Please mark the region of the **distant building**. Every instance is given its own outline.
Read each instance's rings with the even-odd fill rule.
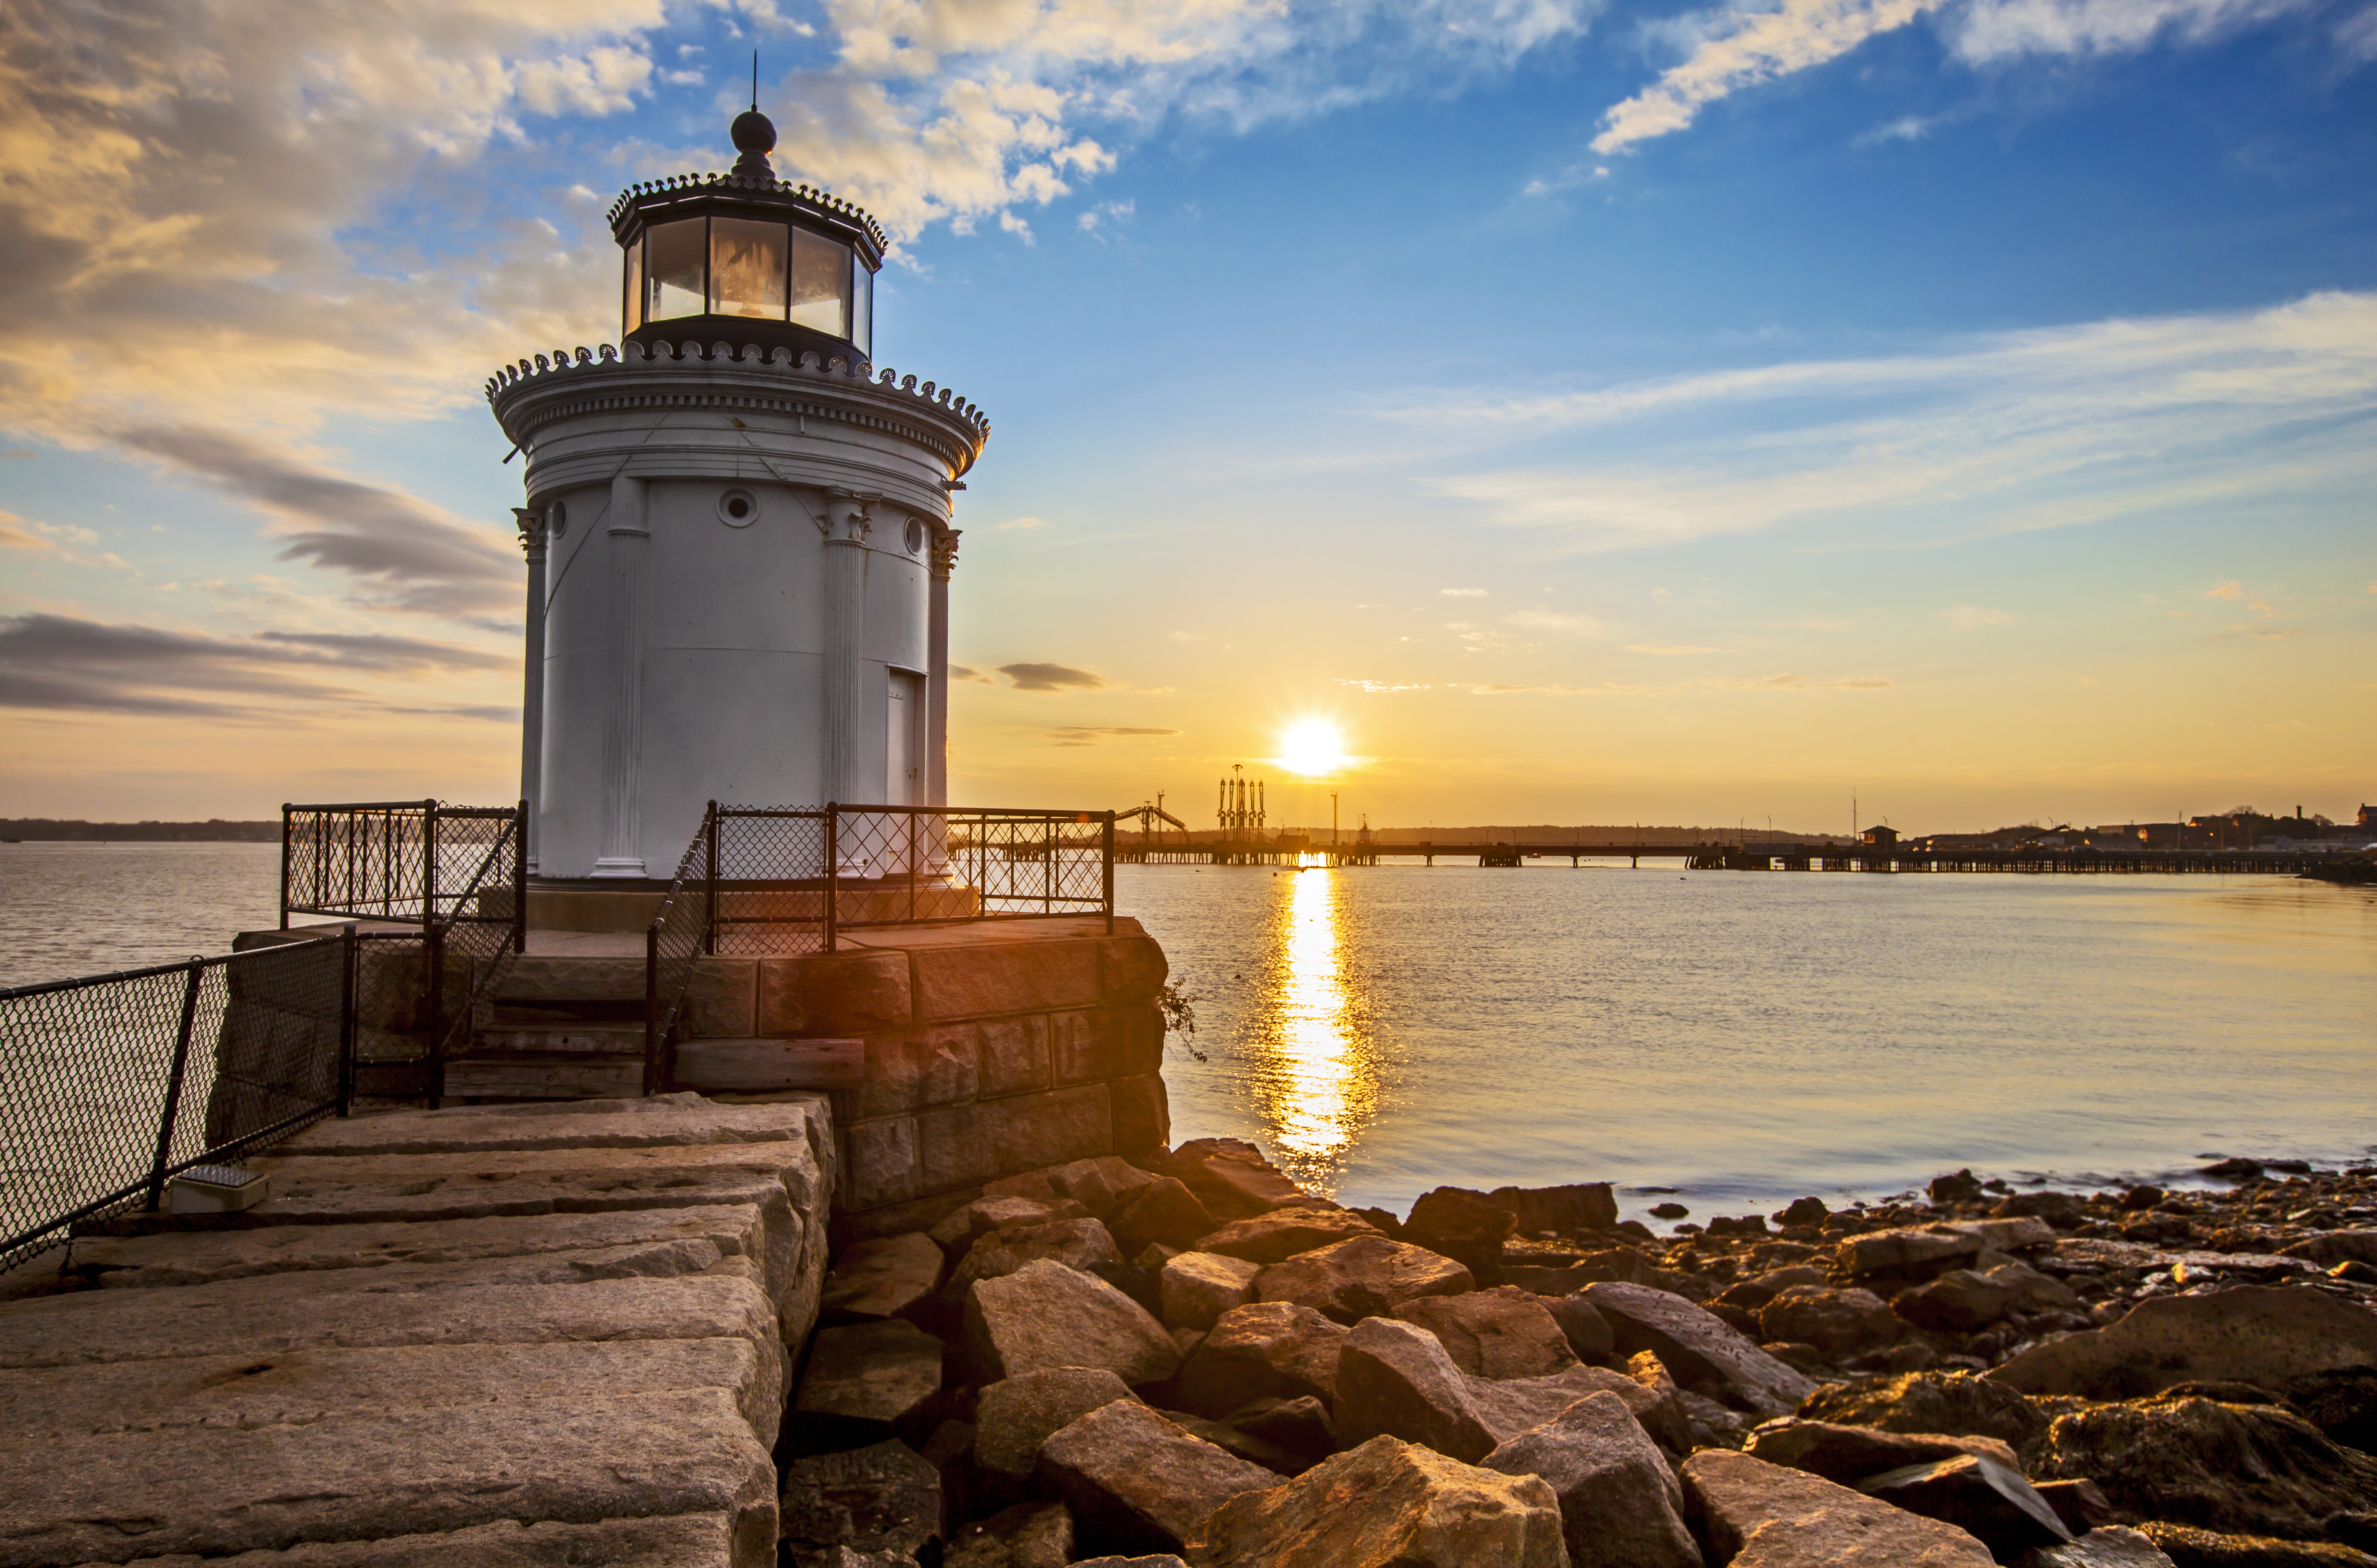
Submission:
[[[1892,849],[1896,847],[1900,837],[1896,830],[1886,826],[1876,826],[1863,830],[1860,836],[1860,842],[1865,846],[1881,849]]]
[[[2365,803],[2359,805],[2356,819],[2356,826],[2368,829],[2377,829],[2377,808]]]

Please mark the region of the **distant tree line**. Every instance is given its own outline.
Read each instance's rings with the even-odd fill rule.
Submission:
[[[208,820],[201,822],[163,822],[116,823],[37,818],[0,818],[0,840],[94,842],[279,842],[282,826],[278,819],[260,821]]]

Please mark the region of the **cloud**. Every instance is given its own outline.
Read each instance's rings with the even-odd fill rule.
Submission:
[[[1447,588],[1439,590],[1441,596],[1456,598],[1483,598],[1488,596],[1488,590],[1477,588]]]
[[[414,638],[352,635],[273,633],[240,639],[43,613],[0,618],[0,707],[161,716],[265,719],[288,717],[293,704],[314,709],[329,703],[384,711],[379,701],[339,679],[503,669],[517,662],[483,650]],[[486,718],[496,709],[438,708],[431,710]]]
[[[1339,679],[1334,683],[1355,687],[1372,695],[1433,689],[1431,685],[1425,683],[1396,683],[1360,679]]]
[[[1774,10],[1728,10],[1698,18],[1699,36],[1688,58],[1665,72],[1652,86],[1606,111],[1591,149],[1605,156],[1647,139],[1688,127],[1702,108],[1738,90],[1839,58],[1876,34],[1904,27],[1943,0],[1786,0]]]
[[[2204,591],[2204,598],[2234,600],[2246,597],[2246,592],[2239,581],[2229,580]]]
[[[996,531],[1008,531],[1014,530],[1035,531],[1045,529],[1047,525],[1038,517],[1021,517],[996,525]]]
[[[2013,624],[2020,618],[2014,613],[2001,610],[1968,605],[1958,605],[1943,611],[1942,615],[1953,625],[1959,629],[1970,631],[1990,626]]]
[[[1586,614],[1563,613],[1539,609],[1524,609],[1502,616],[1502,624],[1525,630],[1549,633],[1570,636],[1596,636],[1606,635],[1607,627],[1599,619]]]
[[[1108,687],[1116,683],[1092,671],[1057,663],[1037,662],[1018,662],[997,667],[999,673],[1009,676],[1015,689],[1030,692],[1048,692],[1079,689],[1086,690]]]
[[[1092,745],[1107,739],[1140,737],[1167,737],[1182,733],[1177,729],[1110,726],[1065,726],[1044,731],[1051,743],[1062,746]]]
[[[1878,676],[1845,677],[1821,681],[1810,676],[1794,672],[1781,672],[1762,678],[1739,678],[1717,677],[1703,681],[1701,684],[1720,689],[1765,690],[1843,689],[1855,690],[1870,690],[1894,687],[1897,682]]]
[[[344,478],[231,432],[184,425],[130,427],[116,433],[122,445],[197,477],[280,519],[281,559],[301,561],[350,576],[367,599],[383,608],[443,615],[509,605],[518,596],[522,569],[517,553],[408,493]]]
[[[65,564],[96,565],[117,570],[130,570],[128,564],[113,552],[86,556],[74,547],[88,549],[98,544],[98,535],[89,529],[69,525],[54,525],[0,510],[0,549],[18,550],[50,558]]]
[[[1662,657],[1676,657],[1714,654],[1721,651],[1718,647],[1694,645],[1656,645],[1634,644],[1626,646],[1625,651]]]
[[[952,663],[950,667],[950,675],[951,679],[962,682],[974,682],[996,684],[989,675],[973,668]]]
[[[2135,53],[2163,42],[2199,46],[2290,12],[2315,9],[2311,0],[1981,0],[1965,10],[1949,30],[1957,54],[1970,63],[1992,64],[2032,55],[2098,55]]]
[[[1426,408],[1430,427],[1481,447],[1558,437],[1610,447],[1609,460],[1458,467],[1421,481],[1438,493],[1475,502],[1504,526],[1558,531],[1577,550],[1602,550],[1679,542],[1808,518],[1889,518],[1892,543],[2071,526],[2168,506],[2265,506],[2281,495],[2350,493],[2377,480],[2377,295],[2332,292],[2252,313],[2107,321],[1951,342],[1894,357],[1795,362],[1552,395],[1436,393],[1380,416],[1400,433]]]

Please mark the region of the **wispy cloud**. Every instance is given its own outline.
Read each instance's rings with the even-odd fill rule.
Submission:
[[[130,570],[128,564],[112,551],[88,554],[99,542],[98,535],[89,529],[67,525],[54,525],[0,510],[0,549],[22,551],[66,564],[96,565],[114,570]]]
[[[1182,732],[1177,729],[1119,726],[1064,726],[1043,731],[1051,743],[1059,746],[1081,746],[1094,745],[1112,739],[1177,736]]]
[[[1632,644],[1626,646],[1625,651],[1660,657],[1681,657],[1714,654],[1721,651],[1718,647],[1697,645],[1666,645]]]
[[[1454,598],[1483,598],[1488,596],[1488,590],[1478,588],[1446,588],[1439,590],[1441,596]]]
[[[1565,394],[1431,394],[1427,420],[1477,447],[1553,439],[1617,445],[1610,433],[1627,426],[1624,454],[1606,461],[1477,468],[1427,478],[1436,493],[1475,502],[1507,526],[1556,530],[1582,550],[1677,542],[1814,517],[1905,518],[1893,537],[1905,540],[2069,526],[2145,510],[2351,490],[2377,478],[2377,294],[2326,293],[2252,314],[2119,320],[1995,336],[1890,358],[1797,362]],[[1380,416],[1395,427],[1416,422],[1417,403]]]
[[[1759,678],[1713,677],[1700,683],[1713,688],[1746,690],[1784,690],[1788,691],[1820,689],[1874,690],[1896,686],[1895,681],[1877,676],[1842,677],[1823,680],[1799,673],[1787,671]]]
[[[442,672],[499,670],[516,661],[487,651],[423,639],[364,635],[267,633],[252,638],[222,638],[183,631],[38,613],[0,619],[0,707],[143,715],[262,719],[291,717],[291,705],[450,714],[467,717],[517,719],[517,709],[472,706],[395,708],[352,683],[371,676],[413,678]]]
[[[1018,662],[997,666],[998,672],[1008,676],[1015,689],[1030,692],[1053,692],[1069,690],[1092,690],[1113,686],[1115,683],[1091,671],[1052,662]]]
[[[1984,627],[2011,624],[2020,618],[2013,613],[2003,610],[1970,605],[1958,605],[1941,612],[1951,624],[1961,630],[1977,630]]]

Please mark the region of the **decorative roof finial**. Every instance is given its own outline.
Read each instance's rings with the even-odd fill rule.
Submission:
[[[752,107],[733,121],[729,136],[741,155],[730,172],[734,176],[771,181],[776,177],[766,155],[776,146],[776,131],[771,122],[758,111],[757,101],[758,51],[753,51]]]

